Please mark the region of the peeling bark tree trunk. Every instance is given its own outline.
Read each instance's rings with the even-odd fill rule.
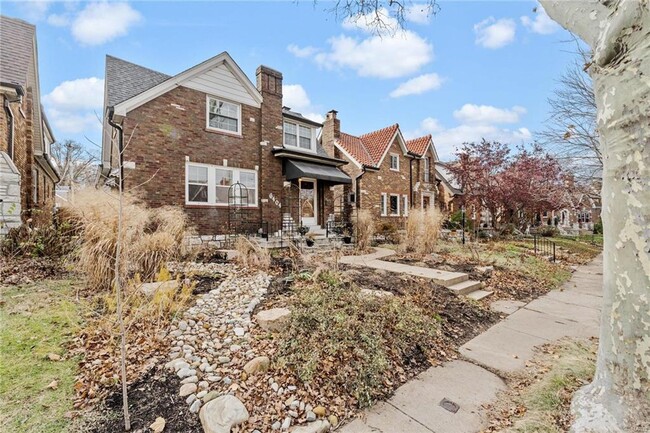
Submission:
[[[590,69],[598,108],[598,124],[604,161],[602,199],[602,213],[604,232],[604,299],[597,367],[593,382],[579,391],[573,399],[572,410],[575,417],[572,432],[650,432],[650,8],[648,0],[592,0],[574,1],[540,0],[549,16],[567,29],[577,34],[591,46],[594,56]]]

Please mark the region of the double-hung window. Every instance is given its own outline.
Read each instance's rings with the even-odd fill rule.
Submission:
[[[208,167],[203,166],[189,165],[187,172],[187,202],[204,203],[208,203]]]
[[[288,122],[284,122],[284,142],[285,146],[299,147],[299,148],[307,150],[314,150],[313,129],[300,124]]]
[[[186,174],[186,204],[228,205],[232,203],[256,208],[258,199],[258,174],[256,170],[252,170],[204,164],[187,163]],[[242,185],[233,187],[237,182]]]
[[[208,96],[207,101],[208,108],[207,119],[207,128],[213,130],[224,131],[232,133],[241,134],[241,105]]]
[[[399,171],[399,156],[395,154],[390,154],[390,170],[397,171]]]

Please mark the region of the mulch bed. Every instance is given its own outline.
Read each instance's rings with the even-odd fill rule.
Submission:
[[[179,378],[172,374],[166,372],[161,368],[150,372],[135,383],[129,386],[128,394],[132,432],[144,431],[150,431],[149,427],[157,417],[163,417],[166,422],[165,431],[177,433],[196,433],[203,432],[198,415],[189,412],[189,406],[185,402],[185,397],[178,396],[178,391],[181,385]],[[112,433],[124,431],[124,426],[122,406],[122,395],[119,391],[107,398],[100,409],[95,412],[93,421],[88,421],[89,425],[83,426],[83,430],[92,433]]]

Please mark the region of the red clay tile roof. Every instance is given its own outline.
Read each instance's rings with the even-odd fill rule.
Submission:
[[[370,166],[374,166],[374,162],[370,156],[367,150],[359,137],[354,136],[341,132],[339,143],[344,150],[348,153],[358,162],[363,165]]]
[[[425,136],[406,141],[406,146],[409,151],[418,155],[423,157],[427,149],[427,146],[432,139],[432,137],[430,134]]]
[[[364,134],[359,137],[363,143],[375,164],[375,167],[379,165],[380,160],[391,143],[391,140],[399,128],[398,123],[390,126],[370,133]]]
[[[394,125],[356,137],[342,132],[338,142],[344,150],[352,156],[358,162],[363,165],[373,167],[378,167],[380,160],[391,143],[391,140],[399,128],[399,124]]]

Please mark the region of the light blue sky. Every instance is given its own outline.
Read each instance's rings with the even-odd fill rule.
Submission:
[[[253,82],[256,66],[266,64],[284,73],[284,85],[294,85],[285,90],[285,106],[316,116],[337,108],[344,132],[361,134],[398,122],[407,137],[432,132],[441,158],[449,158],[455,145],[484,136],[516,144],[529,141],[548,116],[546,100],[563,70],[575,59],[575,47],[570,34],[551,23],[534,1],[441,2],[438,14],[428,18],[414,7],[405,33],[371,34],[361,25],[343,22],[328,11],[333,2],[288,2],[162,2],[142,1],[126,3],[70,2],[39,2],[15,3],[2,1],[3,15],[21,18],[37,25],[42,95],[56,138],[99,141],[100,129],[94,113],[101,114],[105,55],[110,54],[168,74],[175,74],[221,52],[227,50]]]

